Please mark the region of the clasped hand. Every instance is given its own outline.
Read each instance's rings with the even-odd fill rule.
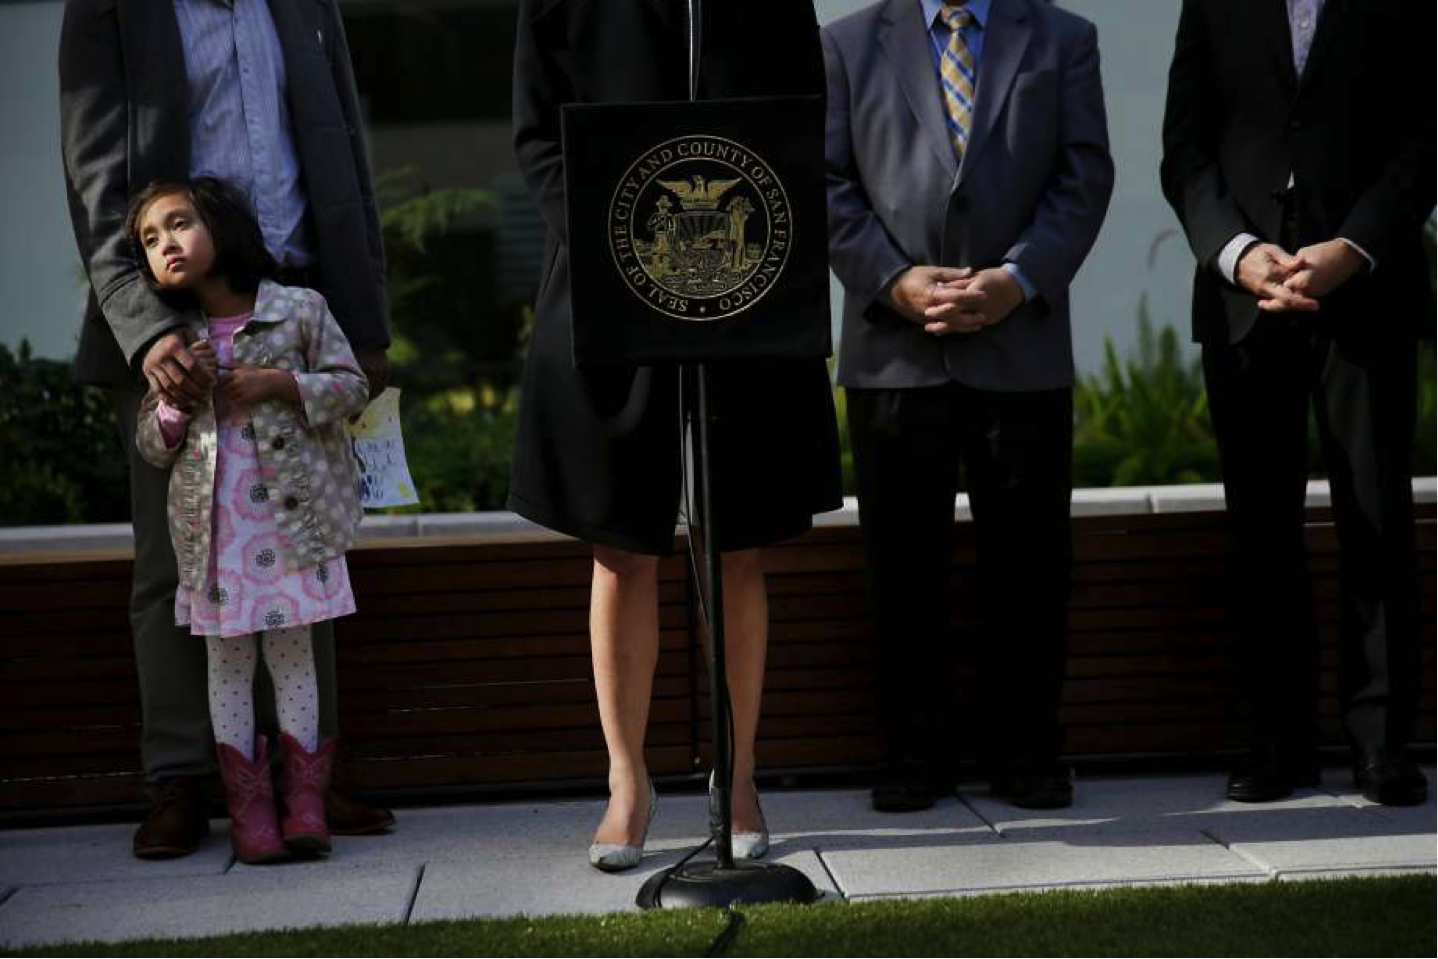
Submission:
[[[293,376],[284,370],[246,366],[241,366],[226,371],[219,381],[219,389],[224,402],[231,408],[246,410],[261,402],[275,400],[299,403],[298,391]]]
[[[1257,296],[1259,308],[1267,312],[1311,312],[1320,309],[1318,300],[1342,286],[1365,266],[1366,260],[1351,246],[1339,238],[1303,248],[1291,255],[1275,244],[1259,243],[1251,245],[1238,261],[1237,284]]]
[[[177,330],[161,335],[148,350],[142,363],[142,372],[151,388],[158,393],[173,407],[187,411],[208,396],[218,377],[218,359],[211,344],[203,339],[187,344],[184,333]]]
[[[1001,321],[1023,302],[1022,289],[1012,275],[1000,267],[977,271],[967,268],[916,266],[899,275],[890,290],[890,299],[905,318],[923,327],[926,332],[936,336],[976,332]]]
[[[150,349],[141,367],[152,388],[159,392],[170,405],[189,413],[217,386],[224,402],[235,408],[246,409],[266,400],[280,400],[298,404],[300,399],[293,375],[283,370],[245,366],[227,369],[222,377],[216,350],[208,340],[202,339],[186,344],[182,333],[178,331],[161,336]]]

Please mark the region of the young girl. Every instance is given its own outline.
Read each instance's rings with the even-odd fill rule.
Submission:
[[[146,279],[164,294],[199,308],[189,351],[218,379],[212,397],[181,409],[151,390],[141,408],[136,445],[149,463],[172,470],[169,485],[170,528],[180,575],[175,621],[207,642],[210,710],[237,858],[246,863],[272,862],[292,851],[324,854],[331,847],[322,802],[334,755],[334,739],[318,743],[316,675],[308,625],[351,613],[355,608],[344,557],[361,520],[356,464],[342,423],[367,405],[367,382],[321,294],[273,282],[276,266],[243,199],[217,179],[152,184],[131,203],[126,229]],[[284,755],[281,773],[282,822],[278,822],[264,736],[256,736],[251,682],[261,654],[272,677]]]

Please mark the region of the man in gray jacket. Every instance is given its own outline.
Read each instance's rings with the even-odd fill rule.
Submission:
[[[70,0],[66,6],[59,53],[62,150],[72,224],[91,288],[74,365],[79,381],[110,388],[130,469],[135,568],[130,610],[142,699],[142,763],[156,803],[134,837],[134,853],[146,859],[185,854],[195,849],[207,826],[197,779],[211,769],[204,645],[173,623],[178,571],[166,527],[166,472],[146,464],[135,451],[135,421],[146,384],[178,402],[206,394],[213,383],[186,348],[186,319],[145,283],[123,233],[130,198],[154,180],[209,175],[222,177],[248,196],[285,282],[322,291],[376,393],[384,386],[389,341],[382,245],[349,53],[336,3],[289,0]],[[333,632],[326,623],[313,630],[323,736],[336,734]],[[394,822],[391,813],[330,794],[326,810],[333,833],[382,831]]]
[[[952,785],[953,730],[942,705],[951,699],[949,609],[954,499],[962,463],[977,535],[984,751],[995,791],[1020,806],[1067,806],[1073,789],[1061,765],[1057,711],[1066,653],[1069,574],[1073,371],[1067,290],[1102,225],[1113,183],[1095,27],[1041,0],[882,0],[824,30],[829,102],[827,148],[832,266],[846,289],[838,381],[845,386],[876,627],[880,709],[889,771],[873,792],[874,807],[894,811],[925,808]]]

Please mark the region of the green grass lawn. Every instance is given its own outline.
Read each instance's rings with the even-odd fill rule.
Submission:
[[[1435,951],[1435,897],[1438,882],[1432,875],[1295,882],[1029,893],[965,898],[742,908],[743,921],[723,954],[741,956],[980,956],[984,955],[1221,956],[1433,956]],[[18,955],[179,956],[702,956],[729,921],[723,912],[708,910],[585,917],[464,921],[249,934],[193,940],[153,940],[109,947],[90,943]]]

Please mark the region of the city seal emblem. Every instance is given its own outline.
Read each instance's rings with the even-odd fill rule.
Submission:
[[[770,165],[745,145],[722,137],[698,134],[665,141],[643,152],[619,181],[609,206],[608,237],[613,261],[629,290],[652,308],[674,319],[700,322],[720,320],[744,312],[778,284],[793,244],[792,211],[785,189]]]

